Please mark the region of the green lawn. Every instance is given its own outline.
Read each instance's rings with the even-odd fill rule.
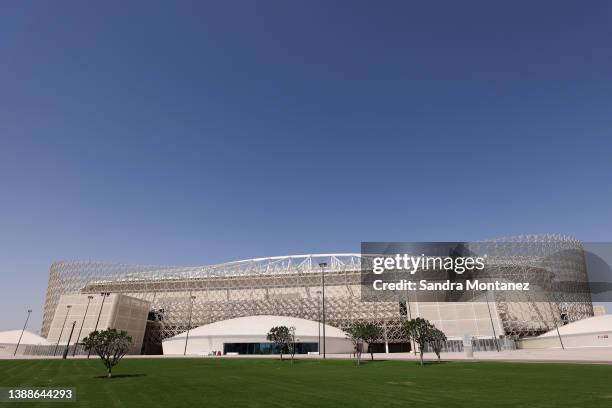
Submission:
[[[152,407],[345,407],[608,407],[612,407],[612,365],[535,364],[519,363],[463,363],[457,362],[427,365],[421,368],[414,362],[388,361],[368,362],[357,368],[352,361],[334,361],[300,360],[292,366],[290,362],[267,359],[202,359],[125,359],[114,369],[115,379],[102,378],[106,371],[99,360],[38,360],[22,361],[0,360],[0,386],[68,386],[76,388],[77,403],[36,403],[0,404],[5,406]]]

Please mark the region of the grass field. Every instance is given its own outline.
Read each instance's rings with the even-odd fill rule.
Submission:
[[[578,407],[612,407],[612,365],[533,364],[519,363],[433,363],[420,368],[415,362],[387,361],[368,362],[358,367],[346,360],[299,360],[292,366],[290,362],[267,359],[203,359],[125,359],[114,370],[114,379],[103,378],[105,370],[100,360],[0,360],[0,386],[67,386],[76,388],[77,403],[20,403],[0,404],[5,406],[138,407],[302,407]]]

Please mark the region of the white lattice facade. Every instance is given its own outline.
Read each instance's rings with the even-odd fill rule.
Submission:
[[[42,334],[47,336],[59,298],[63,294],[79,293],[100,296],[101,292],[123,294],[149,301],[153,312],[160,318],[159,328],[161,338],[168,338],[194,327],[232,318],[259,315],[281,315],[317,321],[321,316],[322,272],[325,276],[326,323],[343,329],[358,320],[372,321],[382,326],[386,342],[402,342],[403,337],[399,329],[403,319],[419,316],[432,321],[451,337],[470,333],[475,336],[505,335],[520,336],[542,333],[553,328],[561,311],[572,321],[594,315],[590,295],[568,302],[558,298],[545,301],[526,298],[514,299],[499,295],[470,302],[441,303],[434,299],[400,298],[392,302],[364,302],[361,298],[361,258],[359,254],[320,254],[263,258],[199,267],[164,267],[86,262],[57,262],[51,266],[43,319]],[[559,280],[587,281],[581,243],[572,238],[561,236],[512,237],[513,242],[528,243],[522,253],[505,253],[502,244],[496,254],[497,240],[474,244],[475,248],[483,244],[491,254],[489,268],[508,274],[542,274],[546,281],[551,279],[543,260],[552,252],[570,250],[569,255],[553,266]],[[323,262],[327,264],[323,271],[318,264]]]

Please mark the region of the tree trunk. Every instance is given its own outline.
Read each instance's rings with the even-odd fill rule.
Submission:
[[[108,367],[107,378],[111,378],[112,376],[112,367],[110,366]]]
[[[281,362],[283,359],[283,354],[281,351],[280,356]]]
[[[420,365],[423,366],[423,350],[421,346],[420,351]]]
[[[373,361],[373,351],[370,352],[371,356],[371,361]]]

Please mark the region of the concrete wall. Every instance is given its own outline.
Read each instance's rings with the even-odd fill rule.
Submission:
[[[467,334],[478,337],[496,337],[504,332],[500,321],[499,316],[495,302],[476,301],[474,302],[410,302],[410,311],[411,317],[420,317],[428,320],[449,337],[461,339]]]
[[[99,316],[98,330],[110,328],[127,331],[132,338],[134,343],[131,353],[139,353],[142,345],[147,317],[150,307],[150,302],[140,299],[118,294],[111,294],[103,301],[101,294],[94,295],[87,308],[88,294],[79,294],[75,295],[65,295],[61,296],[46,340],[51,343],[57,342],[61,334],[60,344],[66,344],[69,338],[72,325],[75,321],[75,328],[71,341],[71,345],[76,342],[81,325],[83,325],[79,341],[93,331]],[[72,307],[67,308],[68,304]]]

